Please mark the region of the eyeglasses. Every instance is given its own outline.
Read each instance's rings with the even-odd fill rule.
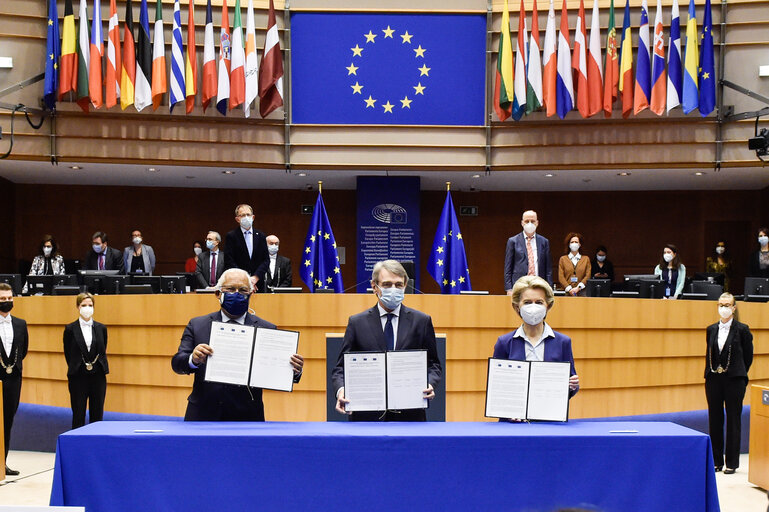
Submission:
[[[251,291],[251,289],[246,287],[242,287],[238,288],[234,287],[223,287],[222,286],[221,291],[227,293],[234,293],[236,292],[241,294],[242,295],[246,296],[250,295]]]

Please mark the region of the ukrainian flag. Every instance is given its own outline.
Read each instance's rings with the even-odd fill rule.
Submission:
[[[698,39],[695,7],[694,0],[690,0],[686,33],[685,62],[684,68],[682,105],[684,113],[687,114],[698,107],[699,102],[698,85],[698,66],[699,62]]]

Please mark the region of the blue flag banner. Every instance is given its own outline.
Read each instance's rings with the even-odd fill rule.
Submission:
[[[293,13],[291,17],[291,78],[292,122],[298,124],[384,124],[439,125],[483,125],[485,104],[486,15],[302,13]]]
[[[327,289],[332,289],[337,293],[342,293],[344,289],[343,285],[339,259],[335,240],[321,195],[319,192],[305,242],[300,267],[300,276],[312,293],[318,288]]]
[[[712,21],[711,4],[710,0],[706,0],[704,11],[703,24],[701,39],[699,75],[699,97],[698,108],[702,116],[706,116],[714,110],[715,106],[716,79],[714,61],[714,52],[712,28]]]
[[[59,28],[57,4],[56,0],[49,0],[49,13],[47,23],[47,43],[43,100],[45,104],[50,110],[54,110],[55,108],[58,91],[58,65],[60,54],[60,47]]]
[[[448,192],[436,232],[431,252],[427,264],[427,270],[439,285],[442,293],[458,294],[463,290],[472,290],[463,238],[456,215],[450,192]]]

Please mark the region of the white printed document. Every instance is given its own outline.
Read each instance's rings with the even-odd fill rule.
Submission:
[[[345,406],[348,412],[416,409],[428,407],[428,400],[424,397],[423,390],[427,388],[427,352],[423,350],[410,350],[406,351],[374,352],[353,352],[344,354],[345,398],[350,402]]]
[[[293,391],[293,368],[290,362],[291,355],[297,353],[299,332],[261,328],[231,323],[213,322],[209,341],[214,353],[206,360],[205,381],[257,387],[285,391]]]
[[[539,421],[559,421],[564,422],[568,420],[570,362],[531,362],[489,358],[486,404],[486,416],[490,417]]]

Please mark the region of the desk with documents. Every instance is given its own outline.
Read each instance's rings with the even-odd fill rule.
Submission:
[[[77,505],[93,511],[256,510],[491,510],[548,510],[579,506],[607,512],[664,511],[718,512],[719,508],[709,437],[672,423],[575,421],[564,424],[444,423],[262,423],[100,422],[60,435],[58,442],[51,505]]]

